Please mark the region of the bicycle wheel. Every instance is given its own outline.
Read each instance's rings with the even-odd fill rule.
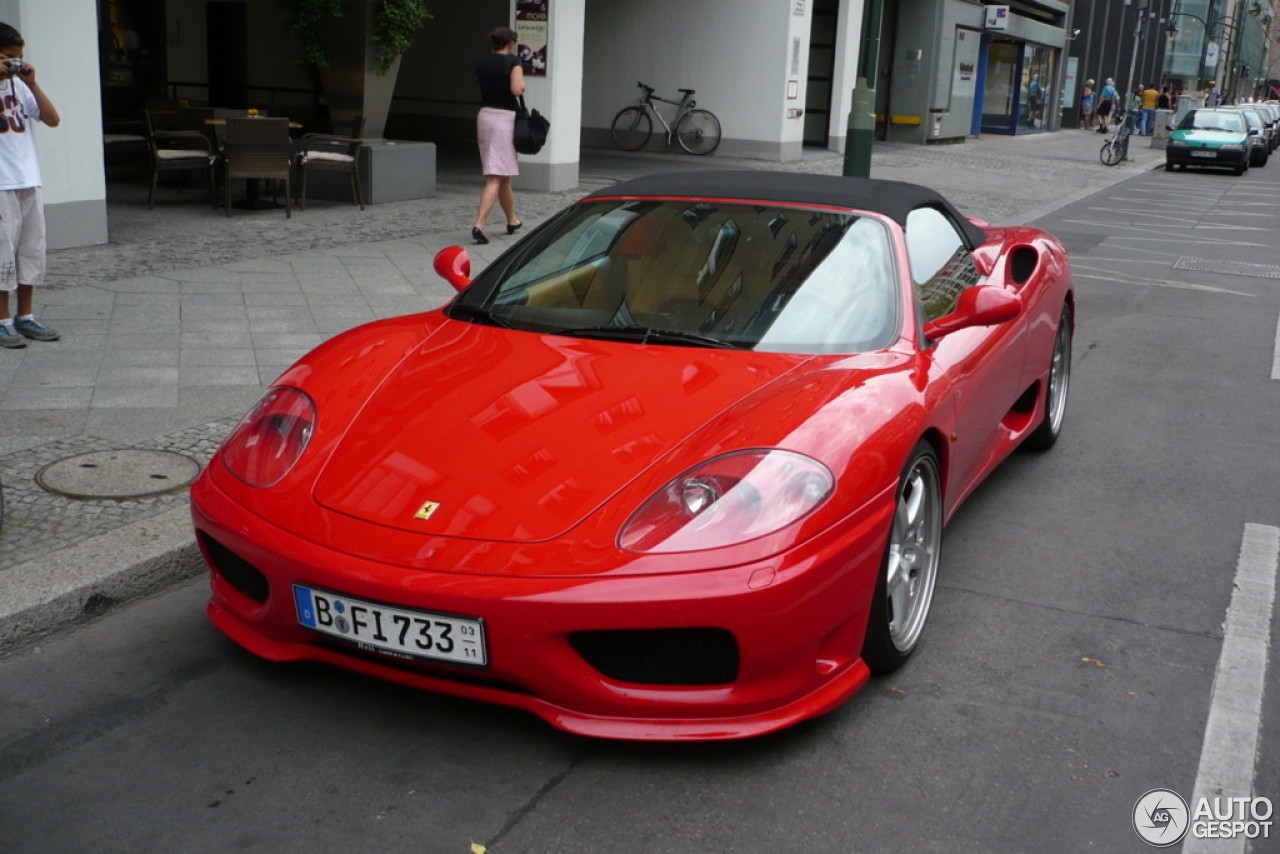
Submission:
[[[611,127],[611,134],[614,144],[623,151],[636,151],[644,147],[648,141],[652,132],[652,121],[642,106],[634,105],[620,110],[614,117]]]
[[[1113,166],[1119,163],[1122,158],[1122,150],[1117,140],[1113,139],[1105,142],[1100,151],[1100,159],[1103,164],[1109,166]]]
[[[721,137],[721,128],[718,119],[707,110],[695,109],[686,114],[676,127],[676,135],[678,143],[686,152],[696,155],[707,155],[718,147]]]

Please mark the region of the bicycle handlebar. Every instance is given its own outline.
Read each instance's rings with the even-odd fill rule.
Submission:
[[[656,91],[655,87],[649,86],[638,80],[637,85],[645,91],[647,96],[652,96]],[[678,89],[678,91],[690,97],[696,93],[696,90],[692,89]],[[676,102],[668,102],[671,103],[678,103]]]

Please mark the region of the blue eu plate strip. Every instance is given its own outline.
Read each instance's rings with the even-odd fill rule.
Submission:
[[[316,628],[315,615],[311,591],[302,587],[294,586],[295,601],[300,625]]]

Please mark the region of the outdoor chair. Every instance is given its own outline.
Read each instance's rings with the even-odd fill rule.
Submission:
[[[231,215],[231,185],[234,179],[247,179],[252,203],[257,187],[256,181],[283,181],[286,216],[290,217],[291,182],[290,175],[293,157],[293,142],[289,135],[289,123],[287,118],[272,118],[228,117],[226,121],[226,132],[223,152],[224,170],[224,199],[227,217]]]
[[[153,209],[160,172],[195,172],[204,171],[207,175],[211,203],[216,207],[215,168],[217,157],[208,136],[193,130],[157,128],[160,117],[144,110],[147,143],[151,161],[151,171],[148,207]]]
[[[249,117],[250,113],[246,109],[212,108],[208,112],[210,118],[224,121],[231,118],[242,118]],[[217,123],[210,125],[206,125],[206,131],[211,133],[216,142],[216,147],[220,152],[225,145],[226,131],[225,124]],[[268,112],[264,110],[253,114],[260,118],[268,117]]]
[[[356,116],[350,135],[345,137],[331,134],[307,133],[300,137],[297,159],[299,182],[299,208],[306,211],[307,183],[307,173],[315,170],[348,174],[353,202],[363,211],[363,194],[359,177],[359,155],[364,124],[364,116]]]

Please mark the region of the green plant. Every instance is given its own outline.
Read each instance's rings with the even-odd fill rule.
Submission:
[[[381,76],[387,73],[396,58],[411,46],[418,30],[424,22],[432,17],[426,7],[426,0],[379,0],[375,23],[375,30],[370,39],[379,43],[380,51],[375,73]],[[342,18],[342,0],[296,0],[296,16],[291,28],[302,44],[302,63],[326,69],[330,64],[320,37],[322,25],[326,18]]]
[[[373,40],[380,43],[380,53],[376,71],[377,75],[385,75],[397,57],[403,53],[412,45],[417,32],[425,21],[432,17],[426,8],[425,0],[383,0],[377,20],[376,31],[372,36]]]

